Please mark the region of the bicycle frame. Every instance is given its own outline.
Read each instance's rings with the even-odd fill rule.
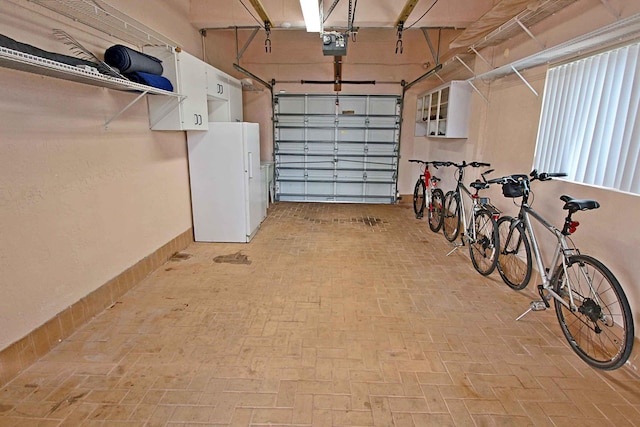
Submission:
[[[530,244],[536,261],[536,265],[542,280],[542,288],[539,287],[539,292],[543,301],[547,301],[552,297],[574,312],[578,310],[571,291],[568,291],[570,302],[569,304],[552,289],[551,280],[560,264],[560,260],[562,260],[562,268],[566,270],[566,260],[568,256],[579,253],[577,248],[569,246],[565,235],[562,234],[561,230],[551,224],[526,203],[522,203],[517,220],[511,224],[510,235],[518,223],[523,223],[530,240]],[[552,268],[548,269],[545,265],[536,236],[531,219],[532,217],[546,229],[556,237],[557,241],[556,248],[553,254],[551,264]],[[519,320],[531,310],[531,308],[516,319]],[[542,289],[546,291],[548,296],[542,294]],[[567,285],[571,286],[570,281]]]
[[[455,165],[458,169],[458,179],[456,185],[455,193],[458,195],[458,199],[460,203],[460,243],[453,243],[453,249],[448,252],[447,256],[451,255],[459,247],[465,245],[465,241],[472,241],[476,240],[478,233],[474,219],[475,217],[475,211],[480,205],[480,198],[477,191],[474,195],[464,184],[464,168],[468,165],[464,164],[462,165]],[[466,210],[463,194],[466,194],[469,199],[471,199],[471,205],[469,208],[469,216],[467,220],[467,208]]]
[[[435,189],[437,188],[437,183],[438,179],[434,176],[432,176],[429,167],[429,163],[425,164],[422,176],[426,186],[430,191],[427,192],[429,200],[431,200],[431,192]]]
[[[472,231],[472,236],[475,240],[476,232],[475,221],[472,221],[473,217],[474,217],[473,212],[474,207],[477,205],[477,201],[478,197],[474,197],[474,196],[466,187],[463,183],[461,177],[457,185],[457,194],[459,195],[461,216],[461,223],[462,227],[465,227],[461,231],[461,238],[464,239],[467,235],[467,231]],[[467,223],[467,217],[464,200],[464,197],[462,197],[462,193],[464,193],[470,198],[472,202],[469,211],[469,223]]]
[[[460,204],[461,226],[463,230],[460,230],[461,236],[461,244],[454,244],[455,247],[446,255],[448,256],[460,246],[464,246],[464,240],[475,240],[477,236],[476,222],[473,220],[475,216],[474,211],[480,204],[479,201],[480,197],[476,194],[472,194],[470,190],[464,185],[464,167],[458,166],[458,178],[455,191],[458,196]],[[469,209],[469,222],[467,222],[467,214],[464,201],[465,197],[462,196],[463,193],[466,194],[471,201],[471,205]],[[469,232],[471,235],[469,238]]]

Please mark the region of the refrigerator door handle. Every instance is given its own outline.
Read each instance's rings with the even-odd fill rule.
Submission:
[[[252,152],[248,152],[248,167],[249,179],[252,179],[253,177],[253,154]]]

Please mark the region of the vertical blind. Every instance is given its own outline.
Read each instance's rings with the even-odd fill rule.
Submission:
[[[580,183],[590,184],[640,194],[640,173],[637,169],[640,152],[640,123],[638,116],[640,97],[640,44],[634,44],[549,69],[547,74],[535,153],[534,168],[546,172],[565,172],[569,180]]]

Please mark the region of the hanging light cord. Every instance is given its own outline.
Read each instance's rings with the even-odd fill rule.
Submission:
[[[437,4],[439,0],[435,0],[433,4],[427,9],[421,17],[417,19],[414,23],[407,27],[404,27],[405,30],[410,28],[412,27],[429,13],[430,10]]]
[[[264,28],[264,25],[254,16],[250,10],[245,4],[242,0],[238,0],[247,11],[259,25],[262,28]]]

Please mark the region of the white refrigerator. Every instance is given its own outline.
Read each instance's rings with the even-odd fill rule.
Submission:
[[[204,242],[248,242],[252,239],[266,215],[264,185],[260,167],[259,125],[255,123],[237,122],[210,122],[208,131],[195,131],[187,132],[188,142],[188,152],[194,234],[195,241]]]

